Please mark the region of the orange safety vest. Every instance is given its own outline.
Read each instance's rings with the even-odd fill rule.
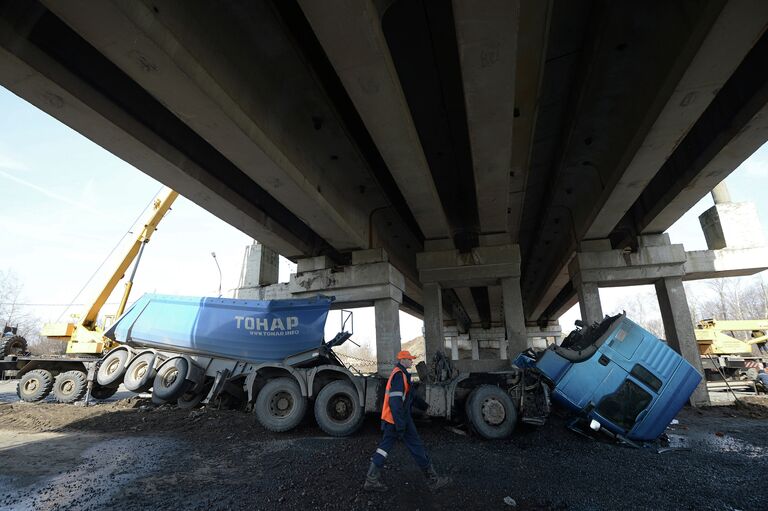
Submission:
[[[404,385],[404,389],[402,397],[404,403],[409,390],[408,378],[403,370],[396,366],[393,370],[388,380],[385,390],[383,407],[382,408],[381,419],[389,423],[394,425],[395,423],[389,403],[390,391],[393,378],[398,372],[402,374]]]

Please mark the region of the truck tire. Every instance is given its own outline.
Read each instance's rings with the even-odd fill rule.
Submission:
[[[298,425],[304,417],[307,406],[306,399],[302,394],[298,383],[292,377],[283,377],[273,379],[267,382],[257,395],[254,411],[258,420],[264,428],[274,432],[283,432],[292,429]]]
[[[175,401],[191,388],[193,382],[186,380],[189,370],[189,361],[183,357],[174,357],[165,361],[157,370],[153,382],[153,401],[162,402],[166,402]]]
[[[98,400],[105,400],[113,396],[118,390],[118,386],[108,387],[102,386],[95,382],[94,383],[91,390],[91,398]]]
[[[105,387],[118,386],[122,382],[130,357],[130,352],[126,349],[120,347],[109,352],[101,362],[99,366],[96,379],[97,383]]]
[[[206,397],[210,390],[211,386],[210,385],[206,385],[196,391],[192,388],[177,399],[177,406],[181,409],[190,409],[196,407]]]
[[[25,338],[21,336],[16,335],[9,337],[4,337],[0,338],[0,358],[11,356],[23,355],[27,353],[27,342]]]
[[[133,358],[127,366],[123,379],[123,383],[128,391],[138,393],[146,392],[152,387],[156,373],[155,365],[156,354],[152,352],[145,352]]]
[[[83,398],[87,389],[87,377],[85,372],[76,370],[60,373],[55,379],[53,387],[53,394],[55,399],[61,403],[73,403]]]
[[[488,439],[502,439],[508,437],[514,430],[517,420],[517,410],[511,397],[502,389],[493,385],[481,385],[472,391],[466,402],[466,412],[472,428],[482,437]]]
[[[52,375],[48,370],[40,369],[35,369],[24,374],[17,385],[17,395],[22,401],[29,402],[35,402],[43,400],[52,390],[54,380]]]
[[[358,394],[353,384],[347,381],[338,380],[327,384],[318,394],[314,404],[314,414],[319,427],[330,436],[339,437],[349,436],[359,429],[363,421],[365,411],[359,402]]]

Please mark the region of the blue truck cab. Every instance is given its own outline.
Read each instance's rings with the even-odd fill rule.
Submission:
[[[689,398],[701,380],[701,376],[686,360],[649,332],[630,320],[623,314],[605,318],[600,324],[573,331],[560,346],[551,346],[535,359],[535,365],[553,385],[552,396],[554,401],[587,419],[596,421],[604,428],[614,434],[634,441],[651,441],[658,438]]]

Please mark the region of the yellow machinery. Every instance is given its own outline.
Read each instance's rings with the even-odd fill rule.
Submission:
[[[705,369],[722,370],[728,377],[743,374],[752,379],[756,376],[758,369],[763,368],[768,358],[766,347],[768,340],[768,319],[750,320],[725,320],[707,319],[698,322],[695,326],[695,334],[702,359]],[[749,332],[749,338],[745,339],[736,338],[729,334],[735,332]],[[758,349],[758,353],[752,352],[755,345]]]
[[[121,316],[125,309],[144,247],[148,242],[162,219],[178,196],[177,192],[165,187],[155,198],[148,213],[141,223],[133,229],[135,236],[133,241],[91,305],[77,323],[48,323],[43,326],[42,335],[67,342],[67,354],[99,354],[112,348],[114,343],[103,336],[103,329],[97,322],[100,311],[134,260],[135,264],[130,277],[126,283],[115,317]]]

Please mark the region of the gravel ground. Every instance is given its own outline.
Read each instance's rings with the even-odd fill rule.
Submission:
[[[0,405],[0,509],[18,510],[273,509],[471,509],[576,510],[629,509],[756,510],[765,508],[765,475],[768,471],[768,402],[763,398],[745,398],[749,403],[740,407],[722,406],[701,410],[684,410],[668,432],[670,446],[686,448],[658,454],[659,445],[638,450],[580,436],[565,429],[564,418],[556,414],[541,428],[520,428],[510,440],[489,442],[451,431],[444,422],[423,423],[418,426],[439,471],[452,476],[455,483],[434,495],[425,488],[422,476],[402,445],[391,454],[384,476],[391,489],[391,494],[365,494],[361,488],[369,458],[379,439],[377,421],[371,418],[353,438],[335,439],[323,436],[311,419],[289,434],[273,434],[262,429],[251,414],[230,410],[153,408],[146,399],[133,397],[87,407],[52,403],[32,404],[12,402]],[[9,383],[0,383],[0,400],[15,393],[8,391]],[[515,507],[503,503],[506,496],[515,500]]]

